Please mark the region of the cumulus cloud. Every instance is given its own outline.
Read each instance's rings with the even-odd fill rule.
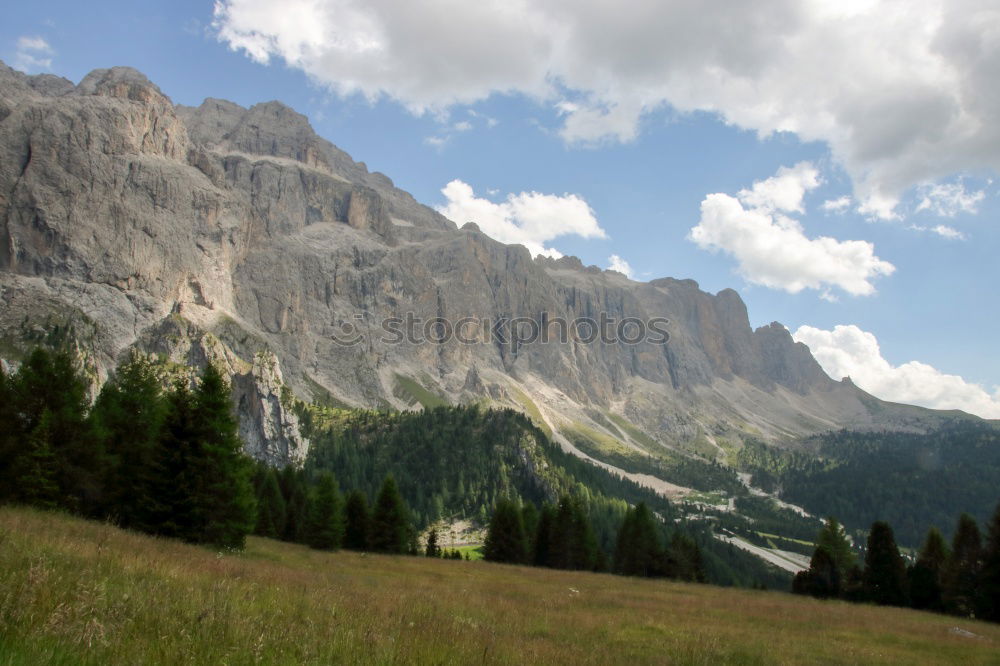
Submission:
[[[782,167],[776,175],[739,192],[736,197],[721,193],[708,194],[701,204],[701,217],[698,225],[691,229],[688,238],[703,249],[724,252],[737,260],[739,273],[750,282],[796,294],[806,288],[821,290],[821,297],[832,301],[837,299],[828,289],[835,287],[853,295],[866,295],[874,293],[873,279],[894,272],[894,265],[875,256],[873,243],[855,240],[841,241],[828,237],[808,238],[798,221],[785,214],[804,211],[804,194],[820,184],[818,171],[807,161],[790,168]]]
[[[752,3],[727,3],[711,9],[690,0],[612,3],[591,0],[557,0],[537,4],[522,0],[433,0],[418,3],[395,0],[217,0],[213,25],[219,40],[261,62],[280,59],[342,95],[358,93],[372,100],[386,95],[418,113],[476,102],[494,94],[523,93],[545,102],[562,114],[561,135],[570,142],[630,141],[638,135],[642,116],[662,108],[717,113],[725,122],[766,135],[780,131],[794,132],[805,141],[824,141],[852,177],[860,210],[876,217],[894,217],[900,193],[912,186],[979,168],[1000,169],[1000,95],[1000,9],[994,0],[764,0]]]
[[[1000,419],[1000,390],[991,395],[986,389],[959,376],[946,374],[925,363],[911,361],[895,367],[883,358],[876,336],[853,325],[838,325],[831,331],[802,325],[793,335],[794,339],[807,345],[818,362],[829,375],[837,379],[847,376],[860,388],[882,399],[940,409],[959,409],[985,418]]]
[[[617,254],[612,254],[608,259],[609,264],[608,266],[608,270],[616,271],[623,274],[630,279],[634,279],[634,275],[633,270],[629,263]]]
[[[54,51],[44,38],[37,36],[22,36],[17,41],[17,47],[14,60],[14,68],[29,73],[50,70]]]
[[[460,180],[452,180],[441,190],[447,200],[446,204],[437,208],[439,212],[460,225],[470,221],[475,222],[484,233],[501,242],[524,245],[534,256],[543,255],[555,258],[562,257],[561,252],[545,245],[550,241],[562,236],[575,235],[584,238],[606,238],[606,233],[599,225],[593,211],[584,199],[574,194],[557,195],[528,192],[508,195],[505,201],[497,203],[484,198],[476,197],[472,187]]]
[[[922,198],[916,209],[918,212],[928,210],[942,217],[954,217],[960,213],[976,214],[978,207],[985,197],[985,190],[980,190],[969,192],[961,181],[956,183],[928,185],[922,188]]]
[[[845,195],[834,199],[824,201],[821,206],[824,211],[834,213],[839,213],[843,212],[850,207],[852,200],[850,196]]]

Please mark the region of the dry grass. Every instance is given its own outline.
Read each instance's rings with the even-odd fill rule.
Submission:
[[[726,664],[823,663],[1000,663],[1000,626],[910,611],[814,601],[783,594],[466,562],[319,552],[267,540],[251,539],[244,555],[220,555],[201,548],[136,535],[96,523],[23,509],[0,508],[0,664],[68,663],[118,664],[173,663],[237,664],[260,663],[389,663],[412,664],[491,663],[633,663]],[[953,631],[957,626],[978,636],[969,638]]]

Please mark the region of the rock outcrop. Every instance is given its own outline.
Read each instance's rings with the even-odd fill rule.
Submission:
[[[497,243],[470,223],[460,228],[314,133],[306,118],[276,101],[245,108],[210,98],[197,108],[177,106],[138,71],[120,67],[92,72],[78,86],[53,76],[26,76],[0,65],[0,331],[6,356],[31,343],[26,331],[73,320],[99,376],[104,376],[132,346],[179,363],[224,360],[232,378],[242,433],[253,454],[276,462],[301,460],[308,444],[299,435],[289,396],[354,405],[407,407],[425,393],[447,401],[486,399],[518,406],[555,431],[580,422],[607,429],[593,414],[607,413],[625,419],[662,445],[684,448],[691,441],[737,441],[747,434],[775,441],[841,426],[917,427],[939,417],[931,412],[883,404],[847,382],[834,382],[779,323],[751,330],[745,306],[734,290],[705,294],[694,281],[666,278],[643,283],[569,259],[533,259],[525,248]],[[560,324],[603,318],[668,319],[669,342],[624,344],[572,336],[563,341],[525,343],[496,332],[497,322],[533,322],[558,336]],[[426,322],[463,320],[468,341],[436,344],[415,337],[441,335]],[[394,318],[416,322],[413,336],[395,335],[385,327]]]

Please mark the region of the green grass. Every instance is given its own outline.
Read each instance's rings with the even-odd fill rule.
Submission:
[[[411,405],[419,404],[428,409],[440,406],[447,406],[450,404],[447,400],[427,389],[417,381],[409,377],[397,373],[395,376],[395,389],[394,394],[407,402]]]
[[[491,564],[315,551],[302,547],[253,537],[243,554],[219,554],[206,549],[143,536],[62,515],[0,507],[0,664],[591,664],[871,664],[996,663],[1000,648],[1000,626],[907,610],[819,601],[785,594]],[[975,639],[956,634],[953,627],[975,633]]]
[[[516,386],[510,386],[511,390],[515,394],[516,400],[523,407],[528,418],[551,439],[554,436],[551,428],[543,417],[540,410],[536,404],[529,396]]]
[[[458,546],[453,549],[449,548],[448,550],[457,550],[461,553],[463,557],[468,557],[470,561],[483,560],[483,546],[478,544],[474,544],[472,545],[466,545]]]

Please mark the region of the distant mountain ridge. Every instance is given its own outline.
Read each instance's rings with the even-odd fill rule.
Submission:
[[[275,462],[301,461],[309,444],[299,432],[293,401],[407,409],[430,402],[484,402],[521,409],[568,450],[601,460],[663,455],[725,460],[747,435],[773,443],[840,428],[924,431],[963,414],[886,403],[825,374],[810,353],[778,323],[752,330],[744,303],[733,289],[704,293],[694,281],[666,278],[640,283],[570,258],[532,258],[525,247],[498,243],[464,220],[450,221],[314,133],[305,117],[276,101],[244,107],[211,98],[198,107],[178,106],[133,68],[94,70],[77,85],[52,75],[27,76],[0,64],[0,356],[11,361],[54,326],[71,331],[95,377],[103,378],[132,346],[160,356],[166,363],[221,362],[232,379],[243,436],[252,455]],[[380,322],[409,314],[423,321],[472,317],[478,321],[598,318],[667,318],[668,344],[514,344],[500,339],[473,344],[390,343],[381,338]],[[355,330],[362,341],[348,347],[337,342],[345,330]],[[669,492],[672,484],[644,477],[644,482]]]

